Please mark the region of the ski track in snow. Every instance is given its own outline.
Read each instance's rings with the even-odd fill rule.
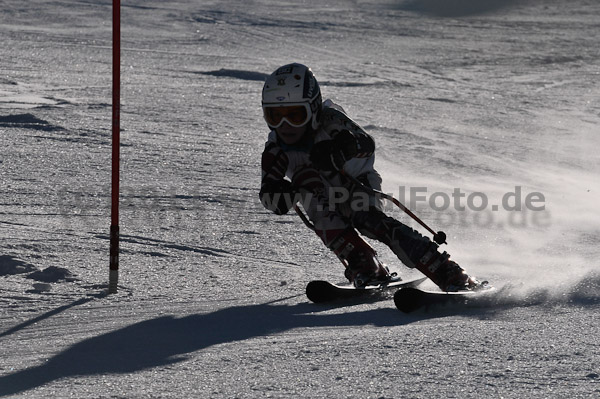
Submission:
[[[467,398],[591,398],[600,396],[597,315],[600,301],[598,196],[600,99],[597,35],[600,6],[594,1],[457,1],[451,0],[288,2],[256,1],[132,1],[122,4],[121,207],[120,293],[106,296],[110,207],[111,79],[111,2],[7,0],[0,15],[0,170],[2,195],[0,201],[0,397],[257,398]],[[260,155],[267,133],[259,105],[262,82],[275,67],[293,61],[303,62],[313,68],[325,97],[334,99],[377,140],[377,168],[384,177],[384,190],[398,197],[400,188],[425,187],[428,193],[486,193],[492,207],[518,186],[524,196],[535,191],[544,194],[545,211],[437,211],[422,201],[414,211],[436,229],[448,233],[448,251],[465,269],[497,286],[498,295],[464,305],[429,309],[406,315],[397,312],[391,300],[345,306],[308,304],[303,288],[312,279],[343,281],[342,266],[294,215],[273,216],[258,201]],[[410,279],[418,274],[402,266],[382,244],[372,243],[393,270]],[[395,208],[389,213],[418,228]]]

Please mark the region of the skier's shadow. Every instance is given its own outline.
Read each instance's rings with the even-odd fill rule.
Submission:
[[[394,326],[409,323],[415,319],[403,317],[393,308],[373,309],[337,314],[321,313],[331,308],[303,303],[294,305],[274,304],[253,305],[229,307],[206,314],[197,314],[179,318],[164,316],[136,323],[129,326],[76,343],[41,365],[0,377],[0,396],[13,395],[65,377],[111,373],[128,373],[159,366],[163,366],[184,360],[187,354],[218,344],[240,341],[255,337],[284,332],[295,328],[329,326],[361,326],[365,325]]]

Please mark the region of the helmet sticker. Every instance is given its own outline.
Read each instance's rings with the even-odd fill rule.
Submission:
[[[304,85],[305,83],[305,89],[304,87],[305,92],[305,96],[308,98],[312,98],[313,97],[315,93],[314,92],[316,88],[316,81],[314,78],[310,79],[310,70],[306,70],[308,71],[306,73],[309,78],[305,80]]]
[[[280,67],[276,72],[275,74],[277,75],[288,74],[292,73],[293,67],[293,65],[288,65],[286,66]]]

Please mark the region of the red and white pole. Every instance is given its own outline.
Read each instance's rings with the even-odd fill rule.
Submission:
[[[119,256],[119,184],[120,178],[119,174],[120,164],[120,0],[113,0],[113,42],[112,67],[113,74],[112,97],[112,178],[110,240],[110,254],[109,287],[109,293],[116,293],[118,284]]]

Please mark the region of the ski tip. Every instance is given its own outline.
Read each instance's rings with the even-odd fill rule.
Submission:
[[[414,311],[420,308],[422,304],[420,299],[423,293],[424,292],[414,287],[405,287],[397,291],[394,296],[394,302],[397,308],[401,311],[405,313],[409,313]]]
[[[306,295],[309,300],[314,303],[321,303],[330,301],[334,299],[331,294],[331,290],[332,284],[326,281],[320,280],[313,280],[308,283],[306,287]]]

